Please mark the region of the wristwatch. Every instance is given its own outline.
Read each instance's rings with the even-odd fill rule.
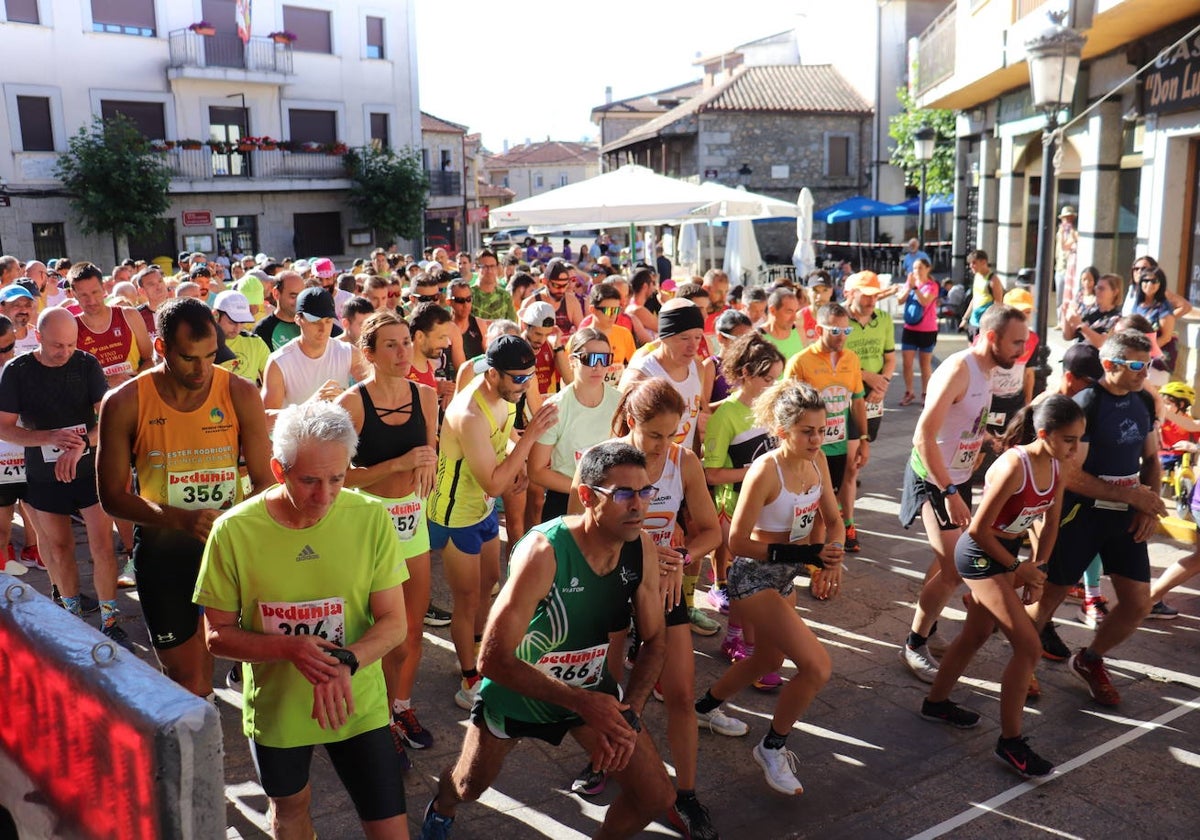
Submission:
[[[959,491],[956,484],[950,483],[943,491],[943,495],[948,496],[957,495]]]
[[[636,713],[631,709],[625,709],[620,712],[621,715],[632,728],[636,732],[641,732],[642,730],[640,719]]]
[[[336,659],[342,664],[348,666],[351,676],[355,674],[359,666],[358,660],[355,654],[350,650],[346,648],[338,648],[333,650],[327,651],[332,657]]]

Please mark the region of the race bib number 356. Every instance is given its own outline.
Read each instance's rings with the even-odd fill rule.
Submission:
[[[264,633],[278,635],[306,635],[317,636],[339,645],[345,645],[345,611],[344,599],[336,597],[303,602],[259,602],[259,608]]]
[[[198,509],[228,509],[234,504],[239,477],[237,469],[233,467],[215,468],[181,472],[172,471],[167,474],[167,502],[170,506],[193,510]]]

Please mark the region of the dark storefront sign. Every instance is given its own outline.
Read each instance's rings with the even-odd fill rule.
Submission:
[[[1149,38],[1151,47],[1160,50],[1153,64],[1143,77],[1142,92],[1142,113],[1166,114],[1200,108],[1200,35],[1196,35],[1172,48],[1169,41],[1165,44],[1156,44]],[[1187,32],[1172,28],[1176,38]]]

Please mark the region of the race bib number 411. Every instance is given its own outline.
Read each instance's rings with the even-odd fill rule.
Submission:
[[[259,608],[264,633],[278,635],[306,635],[317,636],[339,645],[345,645],[345,608],[344,599],[336,597],[303,602],[259,602]]]

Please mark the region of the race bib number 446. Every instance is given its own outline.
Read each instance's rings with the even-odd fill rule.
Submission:
[[[317,636],[339,645],[345,645],[345,608],[344,599],[336,597],[303,602],[259,602],[259,608],[264,633],[278,635],[306,635]]]

